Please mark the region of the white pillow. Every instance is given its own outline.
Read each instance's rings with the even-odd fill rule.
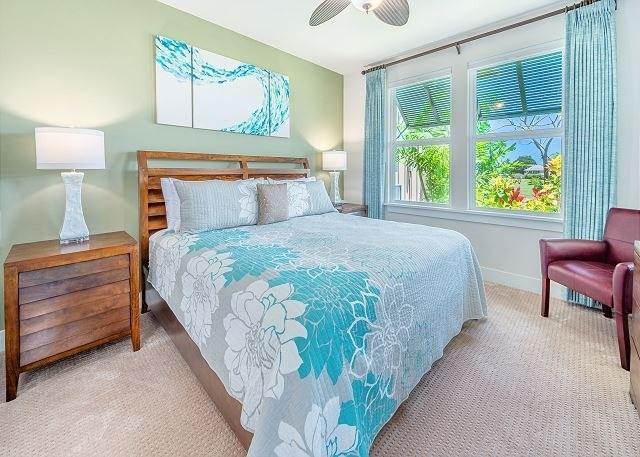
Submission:
[[[310,209],[304,215],[311,215],[322,214],[332,212],[337,212],[337,211],[330,199],[327,192],[323,181],[317,181],[311,182],[300,183],[306,187],[310,202]]]
[[[298,178],[290,180],[275,180],[271,178],[267,178],[267,182],[270,184],[277,184],[295,182],[314,182],[317,180],[316,177],[304,177],[302,178]]]
[[[181,205],[179,196],[175,186],[175,181],[181,181],[174,178],[161,178],[160,181],[165,205],[167,224],[167,228],[176,232],[180,231],[181,225],[181,211],[180,209]],[[236,181],[239,182],[250,182],[255,180],[255,178],[248,178],[250,179]]]
[[[316,182],[316,177],[310,177],[308,178],[301,178],[289,180],[274,180],[268,177],[267,179],[270,184],[287,184],[287,190],[289,205],[289,218],[293,218],[308,215],[311,211],[311,198],[305,183]]]
[[[328,195],[323,181],[305,181],[304,182],[296,181],[287,181],[287,189],[289,208],[289,218],[327,213],[336,211]]]
[[[255,225],[258,219],[257,196],[257,185],[266,181],[260,179],[230,181],[220,180],[196,181],[188,181],[174,180],[174,184],[180,200],[180,231],[205,231],[236,227],[246,225]]]
[[[165,204],[167,224],[169,230],[178,231],[180,230],[180,200],[176,190],[173,178],[161,178],[160,182]]]

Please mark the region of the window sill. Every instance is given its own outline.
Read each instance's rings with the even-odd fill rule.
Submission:
[[[400,214],[435,218],[485,224],[491,225],[515,227],[536,230],[563,233],[563,220],[558,218],[542,216],[532,216],[521,214],[507,214],[500,212],[496,212],[480,210],[463,210],[446,207],[439,207],[407,203],[391,202],[385,204],[385,210],[387,214]]]

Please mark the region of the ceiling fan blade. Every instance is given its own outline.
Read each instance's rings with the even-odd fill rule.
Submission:
[[[386,0],[379,6],[373,10],[374,14],[382,21],[393,26],[402,26],[407,23],[410,15],[410,8],[407,0]]]
[[[309,26],[317,26],[331,19],[344,10],[351,3],[350,0],[326,0],[321,4],[319,5],[313,13],[309,21]]]

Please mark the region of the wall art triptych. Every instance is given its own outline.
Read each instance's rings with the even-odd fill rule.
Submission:
[[[241,62],[192,46],[184,42],[156,35],[155,42],[156,56],[155,60],[156,76],[156,123],[255,135],[281,137],[290,137],[290,119],[289,106],[290,86],[288,77],[254,65]]]

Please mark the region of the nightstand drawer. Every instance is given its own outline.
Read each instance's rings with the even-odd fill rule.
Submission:
[[[336,206],[336,210],[341,213],[347,215],[351,215],[363,217],[368,217],[368,208],[366,205],[358,204],[347,203],[343,203]]]
[[[32,334],[20,337],[20,366],[24,367],[30,364],[55,355],[61,354],[73,349],[81,349],[85,345],[116,336],[123,336],[130,333],[130,311],[128,306],[105,313]]]
[[[100,332],[103,327],[107,327],[105,337],[121,333],[129,320],[130,294],[129,279],[130,275],[128,254],[109,257],[39,270],[23,272],[19,274],[18,300],[20,308],[20,366],[24,366],[44,358],[64,352],[79,345],[83,341],[97,338],[95,332]]]
[[[20,305],[31,303],[75,292],[121,281],[129,279],[130,273],[128,265],[127,267],[98,273],[94,273],[89,270],[84,275],[55,281],[27,287],[19,287],[19,293],[18,297]]]
[[[27,318],[20,317],[20,334],[24,336],[30,335],[44,330],[62,326],[66,324],[78,321],[110,311],[125,307],[129,307],[130,303],[130,299],[128,287],[121,287],[121,293],[91,301],[78,301],[72,302],[68,300],[68,305],[56,310],[50,312],[46,312],[49,307],[41,306],[35,310],[41,314]],[[37,302],[26,306],[34,305],[38,307],[40,303]],[[61,296],[62,299],[69,296]],[[128,286],[128,282],[124,283]]]
[[[130,280],[123,280],[88,289],[81,290],[67,294],[53,297],[46,299],[20,305],[19,310],[19,318],[21,322],[40,316],[51,314],[61,310],[70,309],[80,305],[89,306],[94,304],[101,306],[103,302],[118,295],[129,294],[130,288]]]
[[[115,256],[77,263],[55,267],[23,272],[19,273],[19,288],[25,288],[79,277],[86,276],[88,271],[94,274],[110,271],[129,268],[129,259],[127,254]]]

